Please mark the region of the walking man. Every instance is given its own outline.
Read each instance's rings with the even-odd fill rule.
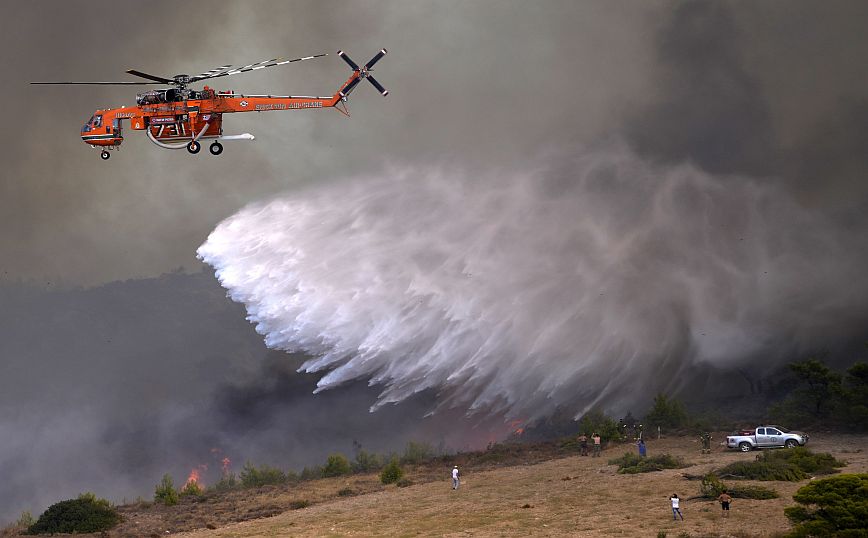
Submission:
[[[680,510],[680,500],[677,495],[674,492],[670,499],[672,507],[673,520],[677,520],[679,518],[676,516],[680,516],[682,521],[684,520],[683,516]]]
[[[452,472],[452,484],[453,484],[452,488],[453,490],[457,490],[458,489],[460,484],[459,471],[459,470],[457,465],[453,467]]]
[[[601,438],[598,433],[593,433],[592,439],[594,444],[594,448],[593,457],[599,457],[601,454]]]

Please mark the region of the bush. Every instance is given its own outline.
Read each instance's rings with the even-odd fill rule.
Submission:
[[[746,485],[730,487],[725,484],[716,476],[712,472],[703,476],[700,486],[700,492],[703,497],[715,499],[725,490],[734,498],[743,498],[760,500],[778,498],[778,493],[774,490],[760,486],[752,486]]]
[[[343,497],[351,496],[355,495],[355,491],[350,488],[345,488],[338,491],[336,495]]]
[[[355,461],[353,463],[353,470],[357,472],[368,472],[380,469],[384,463],[382,457],[376,454],[368,452],[362,449],[360,449],[356,455]]]
[[[280,469],[264,465],[257,468],[248,461],[245,464],[239,476],[241,483],[244,487],[260,487],[266,485],[284,484],[287,480],[287,475]]]
[[[429,459],[434,456],[434,451],[430,444],[422,442],[415,442],[411,441],[407,443],[402,460],[403,463],[414,464],[419,464]]]
[[[836,468],[844,466],[844,462],[839,461],[827,453],[814,453],[803,447],[765,452],[755,461],[736,462],[716,471],[717,476],[733,475],[731,478],[773,481],[799,481],[805,479],[809,475],[830,474],[837,472]]]
[[[160,482],[155,489],[154,502],[162,503],[168,506],[177,504],[179,501],[179,497],[178,493],[175,489],[171,475],[165,474]]]
[[[785,514],[796,525],[789,536],[798,537],[818,536],[831,537],[847,537],[868,536],[868,474],[845,474],[811,482],[798,490],[792,498],[802,506],[786,507]]]
[[[237,487],[238,483],[236,476],[234,472],[224,473],[219,481],[214,484],[211,488],[215,491],[221,492],[228,491]]]
[[[590,437],[595,432],[600,435],[604,444],[613,441],[622,441],[622,434],[619,430],[617,423],[612,419],[599,410],[591,410],[582,417],[579,422],[579,431],[585,433],[589,438],[591,444]]]
[[[327,463],[322,469],[322,477],[333,477],[348,474],[352,471],[351,470],[349,462],[345,456],[339,453],[328,456]]]
[[[310,501],[306,500],[295,500],[297,501],[292,501],[289,506],[292,510],[296,510],[305,508],[311,505]]]
[[[659,393],[655,398],[651,411],[644,417],[644,425],[650,429],[655,429],[659,427],[663,430],[674,430],[686,427],[688,423],[688,416],[681,402],[676,399],[669,399],[665,394]]]
[[[381,482],[384,484],[396,483],[403,477],[403,471],[397,458],[393,457],[389,463],[383,469],[380,475]]]
[[[305,481],[317,479],[321,477],[323,471],[322,467],[318,466],[311,467],[304,467],[299,476],[299,480]]]
[[[121,517],[106,499],[97,499],[93,493],[86,493],[81,495],[76,499],[62,501],[49,507],[28,530],[28,534],[81,533],[95,533],[109,530],[121,521]]]
[[[179,494],[181,497],[188,496],[201,496],[204,492],[202,487],[197,481],[193,480],[189,480],[185,485],[180,491]]]
[[[13,524],[17,527],[28,527],[32,526],[35,522],[35,520],[29,511],[23,511],[20,516],[18,520]]]
[[[414,482],[406,478],[403,478],[398,481],[397,480],[396,486],[400,488],[412,486]]]
[[[609,465],[619,465],[618,472],[624,474],[632,474],[657,471],[665,469],[670,469],[683,468],[687,466],[681,459],[667,454],[651,457],[641,457],[635,453],[627,452],[622,457],[609,460]]]
[[[738,479],[770,481],[799,481],[807,478],[807,474],[796,466],[784,461],[772,462],[759,460],[751,461],[735,462],[715,471],[716,476]]]

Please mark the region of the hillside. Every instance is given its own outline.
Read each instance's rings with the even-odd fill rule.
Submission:
[[[373,474],[310,481],[286,487],[272,487],[209,495],[195,502],[188,499],[175,508],[142,504],[121,507],[127,521],[107,536],[175,536],[191,538],[220,537],[301,536],[655,536],[661,529],[673,537],[685,532],[692,536],[773,536],[768,530],[789,528],[782,509],[792,503],[792,494],[805,483],[765,482],[782,495],[778,500],[735,500],[730,519],[722,520],[717,503],[691,498],[698,495],[698,482],[685,480],[682,473],[699,474],[715,467],[755,455],[726,451],[718,445],[711,455],[700,455],[696,439],[683,437],[648,441],[649,455],[668,453],[684,457],[691,468],[636,475],[620,475],[606,461],[633,447],[617,446],[607,449],[601,458],[576,456],[551,443],[496,448],[486,452],[463,454],[413,468],[408,477],[416,484],[402,488],[381,485]],[[849,463],[843,472],[868,472],[868,436],[816,435],[809,444],[814,451],[827,451]],[[675,491],[683,500],[684,522],[672,522],[667,498]],[[462,467],[463,485],[453,492],[446,477],[453,461]],[[337,495],[342,489],[352,489],[352,495]],[[300,501],[310,502],[309,507],[297,508]]]

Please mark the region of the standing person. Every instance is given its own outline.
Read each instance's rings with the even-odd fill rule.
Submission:
[[[726,489],[723,489],[722,493],[718,498],[718,500],[721,504],[723,517],[727,517],[730,510],[730,504],[733,498],[728,494]]]
[[[585,433],[583,433],[577,438],[580,444],[581,452],[581,456],[588,456],[588,442],[587,444],[588,439]]]
[[[458,489],[460,484],[459,471],[458,467],[457,465],[453,467],[451,477],[452,475],[452,484],[453,484],[452,488],[453,490],[457,490]]]
[[[683,515],[680,510],[680,500],[676,493],[674,493],[670,498],[672,509],[673,516],[673,520],[677,520],[679,518],[676,516],[680,516],[682,521],[684,520]]]
[[[640,457],[644,458],[646,455],[646,446],[644,440],[640,438],[637,442],[638,450]]]
[[[598,433],[594,432],[592,438],[594,444],[594,448],[593,457],[599,457],[601,454],[601,438]]]

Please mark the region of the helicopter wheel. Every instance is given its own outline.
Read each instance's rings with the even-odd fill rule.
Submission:
[[[223,145],[216,141],[209,146],[209,150],[211,154],[216,156],[221,154],[223,150]]]
[[[191,141],[187,146],[187,148],[188,152],[192,154],[197,154],[200,150],[202,145],[195,141]]]
[[[107,150],[103,150],[100,155],[101,159],[106,160],[108,160],[109,159],[111,155],[110,154]]]

